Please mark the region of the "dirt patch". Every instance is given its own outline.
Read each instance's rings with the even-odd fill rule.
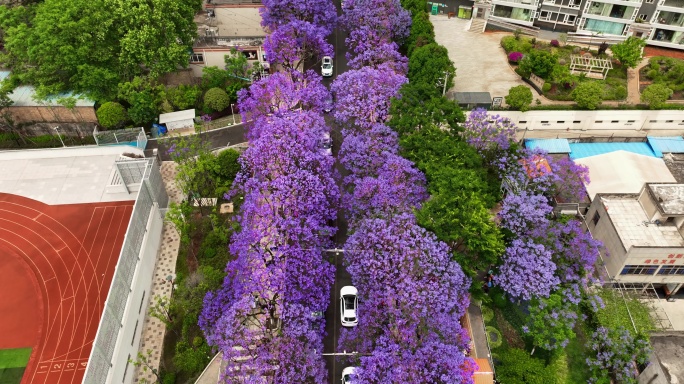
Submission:
[[[509,348],[518,348],[523,349],[525,346],[524,341],[510,323],[505,319],[503,315],[499,309],[495,309],[495,315],[496,321],[503,336]]]

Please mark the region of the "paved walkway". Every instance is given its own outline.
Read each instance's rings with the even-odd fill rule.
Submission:
[[[161,246],[157,257],[152,288],[149,298],[148,306],[155,302],[158,296],[169,298],[171,291],[171,284],[166,280],[167,276],[175,274],[176,263],[180,242],[180,236],[171,222],[165,222],[162,231]],[[144,355],[148,349],[152,351],[149,363],[157,369],[160,362],[166,328],[159,319],[149,316],[149,309],[143,325],[140,350]],[[175,162],[165,161],[162,165],[161,170],[162,176],[169,199],[169,203],[181,201],[181,193],[175,182],[176,166]],[[141,383],[145,382],[152,383],[156,382],[156,378],[150,370],[144,371],[140,368],[136,368],[135,377],[135,383]]]
[[[467,310],[467,314],[473,338],[471,341],[474,345],[473,351],[470,353],[474,353],[474,357],[488,359],[490,358],[489,350],[487,346],[487,343],[484,324],[481,309],[477,304],[471,301],[471,302]]]
[[[446,15],[431,15],[430,19],[434,26],[436,41],[447,48],[451,60],[456,64],[456,77],[454,86],[448,91],[463,92],[489,92],[492,97],[506,97],[510,88],[520,85],[530,86],[521,80],[519,76],[508,63],[504,49],[500,45],[501,38],[513,34],[506,32],[497,32],[477,33],[466,31],[470,21],[456,18],[449,19]],[[638,71],[643,65],[648,65],[648,60],[644,59],[637,68],[628,70],[628,98],[624,101],[604,101],[602,105],[636,104],[640,103]],[[553,101],[532,90],[535,101],[539,100],[542,105],[572,105],[573,101]],[[545,33],[540,39],[555,37],[554,33]]]

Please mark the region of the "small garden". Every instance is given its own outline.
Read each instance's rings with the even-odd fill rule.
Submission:
[[[150,127],[158,118],[159,114],[189,109],[196,109],[196,129],[206,130],[217,128],[215,121],[226,116],[231,118],[221,120],[222,126],[234,124],[231,114],[235,113],[235,122],[240,122],[237,107],[231,108],[231,104],[237,103],[237,92],[249,85],[253,74],[260,74],[263,70],[259,64],[250,65],[245,57],[234,48],[229,55],[225,55],[225,65],[223,69],[215,66],[203,68],[203,76],[192,84],[182,84],[175,86],[167,86],[149,78],[137,77],[130,81],[119,85],[117,98],[99,105],[96,113],[100,125],[105,129],[117,129],[125,127]]]
[[[643,93],[653,92],[653,90],[659,90],[670,95],[669,99],[676,100],[684,100],[684,60],[660,56],[649,58],[649,65],[643,67],[640,71],[640,91]]]
[[[606,53],[609,47],[605,42],[596,50],[565,44],[567,37],[549,42],[538,41],[534,38],[529,38],[517,34],[502,38],[501,44],[506,52],[509,62],[521,77],[528,80],[532,73],[545,80],[542,90],[544,96],[551,100],[566,101],[574,101],[584,108],[589,109],[594,109],[604,100],[624,100],[627,96],[627,68],[631,62],[627,63],[628,59],[622,55],[622,60],[616,60]],[[572,74],[570,70],[571,58],[572,54],[584,57],[611,59],[612,69],[608,70],[605,80],[591,78],[584,73]],[[632,48],[633,42],[625,42],[628,48]],[[612,46],[614,51],[617,46]],[[619,47],[616,51],[621,52]]]
[[[642,368],[648,357],[648,335],[655,327],[649,315],[649,308],[635,296],[627,295],[624,300],[620,292],[600,288],[593,294],[584,296],[580,305],[580,318],[569,331],[571,336],[563,348],[547,349],[536,347],[536,341],[530,330],[538,320],[531,302],[516,303],[507,298],[501,289],[493,288],[483,302],[482,311],[486,326],[486,331],[492,354],[498,379],[504,383],[539,383],[576,384],[609,382],[611,378],[623,383],[633,382],[632,354],[637,356],[636,361]],[[637,330],[631,325],[630,312]],[[604,356],[597,352],[607,352]]]
[[[207,343],[198,323],[206,293],[220,288],[225,276],[224,268],[231,258],[228,249],[228,241],[235,228],[233,213],[219,213],[221,203],[232,202],[239,203],[240,199],[227,200],[225,195],[229,190],[240,167],[238,162],[239,152],[232,149],[225,150],[217,154],[212,153],[197,135],[168,138],[169,154],[177,164],[176,182],[187,199],[179,204],[171,203],[166,218],[174,224],[182,238],[176,265],[176,275],[173,281],[174,289],[170,301],[157,297],[153,298],[149,310],[150,315],[159,319],[167,325],[164,348],[157,381],[165,384],[194,382],[216,353]],[[198,197],[216,199],[216,204],[208,206]],[[144,354],[138,357],[136,364],[145,366],[146,358]]]

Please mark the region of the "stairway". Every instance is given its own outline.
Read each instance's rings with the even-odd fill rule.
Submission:
[[[486,20],[481,18],[473,18],[469,29],[470,32],[481,33],[483,33],[486,25]]]

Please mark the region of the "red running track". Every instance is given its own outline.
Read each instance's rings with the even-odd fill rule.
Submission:
[[[58,384],[81,383],[98,326],[133,207],[133,201],[50,206],[28,198],[0,193],[0,349],[31,347],[32,353],[21,384],[45,383]]]

